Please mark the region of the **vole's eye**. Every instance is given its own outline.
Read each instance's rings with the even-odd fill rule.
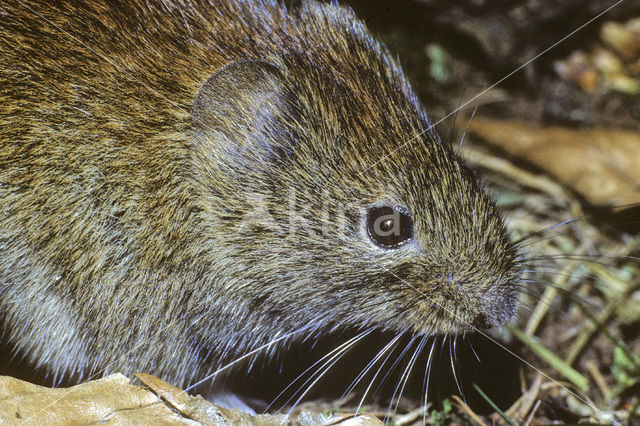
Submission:
[[[388,206],[377,206],[369,209],[367,220],[367,229],[369,237],[377,244],[386,248],[397,248],[409,240],[412,236],[413,231],[412,220],[408,214],[396,208]]]

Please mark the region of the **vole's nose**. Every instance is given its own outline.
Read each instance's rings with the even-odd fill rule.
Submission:
[[[457,288],[459,287],[463,287],[465,283],[463,280],[458,277],[455,273],[451,272],[447,272],[439,274],[436,275],[436,279],[440,280],[443,284],[448,285],[452,285]]]
[[[471,325],[475,328],[480,329],[489,329],[489,328],[493,327],[493,325],[489,319],[486,314],[482,313],[478,314],[477,314],[473,320]]]

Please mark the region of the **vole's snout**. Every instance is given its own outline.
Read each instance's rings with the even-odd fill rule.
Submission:
[[[508,290],[511,286],[499,279],[494,285],[489,285],[486,281],[459,267],[454,272],[451,267],[438,270],[430,281],[430,294],[434,296],[430,301],[430,309],[438,311],[442,318],[447,319],[451,328],[459,332],[463,330],[483,330],[502,325],[513,317],[517,304],[517,297]]]

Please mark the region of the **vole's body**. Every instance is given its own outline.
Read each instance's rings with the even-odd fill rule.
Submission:
[[[290,340],[324,333],[338,327],[375,327],[420,333],[454,332],[476,324],[500,324],[514,315],[518,266],[500,218],[465,167],[431,131],[425,115],[397,65],[347,9],[311,3],[291,12],[270,1],[181,2],[159,1],[26,2],[9,0],[0,4],[0,309],[5,341],[34,362],[61,373],[99,371],[147,371],[179,385],[284,334],[305,329]],[[411,215],[415,229],[410,243],[396,249],[380,248],[363,233],[358,209],[380,204],[404,207]],[[337,226],[323,212],[339,212],[348,205],[345,226]],[[294,226],[289,214],[291,196],[306,226]],[[266,225],[252,219],[270,217]]]

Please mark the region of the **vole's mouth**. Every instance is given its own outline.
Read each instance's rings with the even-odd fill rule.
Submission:
[[[507,317],[493,315],[486,312],[467,312],[458,314],[454,317],[443,310],[439,310],[439,312],[432,316],[432,319],[423,322],[421,326],[417,327],[417,333],[428,334],[443,334],[452,335],[461,334],[467,332],[482,332],[489,329],[502,326],[511,319],[511,316]]]
[[[466,331],[480,331],[489,329],[495,327],[499,327],[505,324],[515,317],[517,306],[517,299],[511,300],[500,300],[500,303],[496,303],[493,299],[483,305],[480,311],[476,312],[470,312],[465,316],[469,319],[460,326]]]
[[[471,324],[471,326],[475,329],[488,329],[496,325],[498,325],[495,320],[490,319],[487,315],[483,313],[478,313],[474,318]]]

